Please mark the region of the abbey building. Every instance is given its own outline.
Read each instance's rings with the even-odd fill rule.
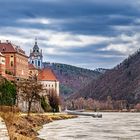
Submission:
[[[28,57],[25,52],[25,51],[18,46],[14,44],[7,40],[6,42],[1,42],[0,40],[0,75],[5,78],[11,81],[20,81],[18,80],[33,78],[31,77],[37,76],[37,80],[43,85],[44,91],[45,92],[40,93],[41,97],[43,95],[47,100],[47,96],[53,92],[55,92],[58,97],[59,95],[59,82],[54,72],[49,68],[45,68],[45,66],[43,66],[43,58],[42,49],[41,51],[39,47],[36,39],[32,49],[31,48],[30,53]],[[18,100],[18,106],[21,110],[26,112],[28,107],[26,100],[22,99],[19,95]],[[41,109],[41,103],[39,102],[34,104],[34,109],[38,109],[34,111],[40,111]]]
[[[32,50],[30,50],[29,63],[30,63],[29,66],[29,73],[31,76],[36,75],[37,75],[39,83],[40,82],[41,82],[44,88],[47,93],[47,94],[51,93],[52,90],[56,92],[57,95],[59,95],[59,82],[54,73],[51,69],[47,68],[46,69],[43,62],[43,58],[42,49],[41,51],[38,45],[37,40],[38,39],[35,39],[35,43]]]
[[[17,79],[27,79],[35,75],[37,75],[38,81],[42,83],[43,84],[45,89],[47,90],[48,94],[53,90],[55,91],[58,96],[59,94],[59,82],[56,76],[52,70],[48,68],[45,68],[45,66],[43,66],[43,55],[42,51],[39,47],[38,44],[37,39],[36,39],[32,49],[31,48],[30,53],[28,57],[25,52],[25,51],[18,46],[14,44],[7,40],[6,42],[1,42],[0,40],[0,75],[11,81],[13,81]]]

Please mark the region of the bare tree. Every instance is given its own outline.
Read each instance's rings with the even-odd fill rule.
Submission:
[[[52,89],[51,91],[50,89],[50,94],[49,92],[48,97],[49,103],[52,108],[54,112],[58,112],[59,111],[60,99],[56,92],[54,92],[56,91]]]
[[[32,105],[33,102],[37,102],[40,101],[40,97],[39,92],[40,94],[43,90],[43,87],[41,83],[40,83],[35,79],[29,79],[31,80],[27,80],[19,81],[17,85],[18,87],[19,90],[20,88],[20,92],[18,92],[18,95],[21,99],[22,97],[22,100],[26,101],[26,103],[28,104],[27,108],[28,106],[27,112],[28,110],[28,115],[29,117]]]

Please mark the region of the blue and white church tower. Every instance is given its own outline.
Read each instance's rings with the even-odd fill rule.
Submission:
[[[40,50],[37,43],[37,39],[35,39],[35,43],[33,48],[34,49],[30,50],[29,63],[34,65],[37,69],[42,69],[42,63],[43,59],[42,50],[40,52]]]

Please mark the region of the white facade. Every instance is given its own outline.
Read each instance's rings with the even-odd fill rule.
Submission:
[[[58,97],[59,95],[59,81],[40,81],[42,84],[44,88],[46,94],[47,93],[48,94],[52,92],[50,91],[54,90],[56,93]]]

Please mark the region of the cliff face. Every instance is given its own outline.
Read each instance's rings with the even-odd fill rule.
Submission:
[[[140,100],[140,51],[137,51],[137,52],[121,63],[114,68],[110,70],[109,70],[98,79],[91,82],[86,86],[70,97],[71,99],[75,99],[80,97],[84,97],[85,99],[90,98],[92,98],[98,100],[106,100],[108,96],[112,96],[110,97],[114,100],[125,100],[130,104],[134,104],[139,102]]]
[[[50,67],[54,72],[60,82],[60,92],[63,97],[69,96],[70,95],[78,91],[78,90],[86,85],[94,79],[97,79],[102,73],[96,70],[95,71],[86,69],[73,66],[64,64],[56,63],[47,63],[43,65],[46,67]]]

